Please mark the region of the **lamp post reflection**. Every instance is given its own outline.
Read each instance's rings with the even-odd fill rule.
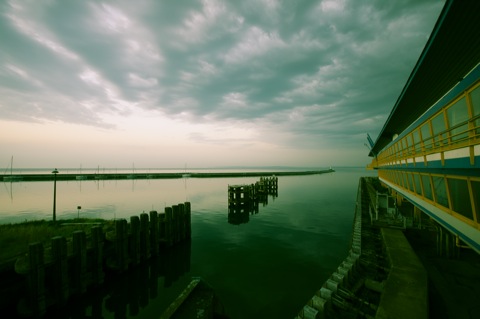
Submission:
[[[56,220],[56,177],[58,173],[59,173],[57,169],[55,168],[53,172],[52,170],[52,174],[54,174],[54,186],[53,203],[53,221],[55,224]]]

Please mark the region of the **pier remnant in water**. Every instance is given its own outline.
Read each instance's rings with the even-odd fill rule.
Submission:
[[[265,206],[268,202],[268,195],[272,195],[274,197],[278,197],[278,177],[273,176],[271,177],[262,177],[255,184],[233,185],[228,185],[228,210],[229,208],[228,219],[229,223],[236,224],[247,223],[249,220],[249,214],[258,213],[258,207],[260,202]]]

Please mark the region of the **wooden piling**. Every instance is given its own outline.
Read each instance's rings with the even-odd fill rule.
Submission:
[[[185,202],[185,231],[186,239],[191,239],[191,203],[189,202]]]
[[[68,299],[69,295],[68,278],[68,271],[67,248],[67,243],[65,237],[59,236],[51,238],[51,247],[53,267],[52,278],[52,290],[53,300],[60,305],[64,305]]]
[[[131,260],[134,265],[138,265],[140,262],[140,218],[137,216],[131,216],[130,219],[130,256]]]
[[[185,207],[184,203],[180,203],[178,204],[179,210],[179,241],[184,241],[186,236],[185,233]]]
[[[78,293],[85,293],[87,288],[87,252],[86,235],[84,231],[77,231],[73,232],[73,260],[72,283],[72,290]]]
[[[165,239],[166,245],[167,247],[172,245],[173,243],[173,223],[172,219],[173,211],[172,207],[165,207]]]
[[[104,282],[103,261],[103,250],[104,240],[103,231],[101,226],[95,226],[91,228],[92,236],[92,282],[95,286],[100,284]]]
[[[51,238],[51,261],[48,256],[45,263],[44,250],[42,243],[33,243],[29,245],[28,268],[19,266],[17,272],[26,275],[27,296],[25,300],[29,309],[28,314],[39,318],[45,314],[47,305],[65,305],[72,294],[82,294],[86,292],[88,287],[102,284],[105,278],[104,265],[119,272],[127,271],[130,264],[136,265],[143,261],[160,254],[160,241],[164,240],[167,246],[191,238],[191,205],[189,201],[170,207],[166,207],[164,212],[159,214],[155,211],[131,217],[129,226],[124,218],[115,221],[114,231],[103,234],[103,226],[95,226],[91,228],[91,244],[87,244],[87,237],[84,231],[76,231],[72,233],[72,245],[71,252],[66,238],[59,236]],[[139,275],[146,280],[144,286],[148,286],[148,271],[140,270]],[[156,295],[156,284],[152,283],[151,292]],[[104,254],[104,246],[108,250]],[[176,263],[171,266],[177,267]]]
[[[143,212],[140,216],[140,257],[142,261],[147,259],[150,258],[150,239],[149,222],[149,218],[148,214],[144,213]]]
[[[165,218],[166,216],[165,212],[163,212],[159,214],[159,237],[161,241],[165,241]]]
[[[172,208],[172,223],[173,227],[172,234],[173,243],[175,244],[179,242],[180,236],[179,238],[180,230],[180,213],[179,206],[177,205],[173,205]]]
[[[159,243],[160,239],[159,234],[159,224],[158,215],[157,211],[150,211],[150,243],[151,248],[150,248],[152,256],[157,256],[159,253]]]
[[[38,242],[29,245],[29,262],[28,285],[28,303],[34,315],[35,316],[40,317],[45,314],[46,310],[45,287],[45,276],[44,253],[43,245]]]
[[[125,219],[120,219],[115,221],[115,246],[116,262],[116,266],[119,271],[123,271],[127,270],[128,266],[128,242],[127,227],[127,223]]]

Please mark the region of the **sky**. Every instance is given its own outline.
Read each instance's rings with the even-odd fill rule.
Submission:
[[[56,0],[0,0],[0,167],[8,167],[13,156],[15,168],[59,167],[154,168],[249,166],[286,166],[307,167],[364,166],[369,162],[366,133],[375,140],[394,105],[425,45],[444,4],[444,0],[297,0],[189,1],[146,0],[92,1]]]

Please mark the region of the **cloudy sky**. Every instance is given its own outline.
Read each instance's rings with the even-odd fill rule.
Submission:
[[[375,139],[389,114],[424,46],[443,6],[445,0],[316,0],[170,1],[164,0],[104,1],[44,0],[16,1],[0,0],[0,166],[7,167],[13,155],[16,167],[131,167],[133,162],[136,167],[209,167],[238,165],[259,166],[269,165],[322,167],[333,166],[363,166],[370,161],[365,145],[367,132]]]

